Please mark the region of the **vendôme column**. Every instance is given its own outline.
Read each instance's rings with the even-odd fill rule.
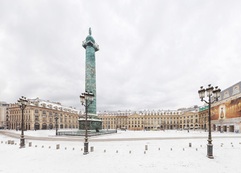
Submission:
[[[88,110],[88,114],[90,117],[95,116],[96,116],[96,69],[95,56],[95,52],[99,50],[99,47],[95,42],[94,38],[92,37],[91,28],[89,28],[89,34],[86,38],[82,45],[86,50],[86,56],[85,75],[85,91],[90,92],[91,92],[94,94],[94,98],[93,103],[89,106]]]

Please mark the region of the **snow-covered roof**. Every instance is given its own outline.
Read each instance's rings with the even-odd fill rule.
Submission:
[[[137,114],[140,115],[179,115],[183,114],[183,111],[177,110],[145,110],[141,111],[110,111],[98,112],[98,113],[99,116],[103,115],[116,116],[120,115],[118,116],[124,115],[122,116],[133,115]]]
[[[79,110],[76,109],[71,107],[63,106],[61,103],[57,102],[52,102],[48,100],[46,101],[47,100],[43,100],[41,99],[38,98],[34,99],[28,99],[30,103],[30,105],[41,107],[43,107],[56,110],[67,112],[74,113],[79,113]]]

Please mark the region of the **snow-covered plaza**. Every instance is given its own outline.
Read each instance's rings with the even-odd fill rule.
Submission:
[[[1,155],[0,160],[0,172],[7,173],[15,173],[23,172],[28,173],[32,172],[37,173],[50,173],[54,172],[61,173],[71,173],[75,172],[88,173],[96,172],[103,173],[115,172],[113,173],[146,172],[150,173],[155,172],[170,173],[174,172],[197,173],[209,172],[216,173],[241,172],[241,134],[229,133],[223,133],[213,132],[214,155],[214,159],[209,159],[206,157],[207,149],[207,137],[208,133],[203,131],[174,131],[120,131],[114,134],[92,137],[89,140],[89,145],[94,150],[87,155],[83,155],[83,137],[55,137],[55,130],[35,131],[25,131],[26,141],[26,147],[22,149],[19,148],[19,139],[12,135],[20,135],[20,131],[1,130],[0,133],[0,151]],[[12,138],[3,134],[4,132],[11,134]],[[8,144],[9,141],[14,141],[14,144]],[[60,149],[55,148],[59,143]],[[31,148],[29,145],[30,141],[32,144]]]

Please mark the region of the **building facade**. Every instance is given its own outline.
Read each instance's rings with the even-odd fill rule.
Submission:
[[[0,129],[8,129],[8,109],[9,105],[5,102],[0,102]]]
[[[204,129],[206,132],[208,125],[208,106],[202,106],[204,107],[199,107],[199,111],[198,113],[199,119],[199,123],[200,129]]]
[[[241,132],[241,82],[238,83],[226,89],[221,92],[221,96],[218,101],[211,105],[211,126],[213,131],[228,132]],[[200,122],[202,123],[201,126],[203,128],[207,127],[208,113],[208,106],[204,107],[199,110]]]
[[[198,110],[197,108],[193,108],[192,110],[185,109],[181,110],[160,110],[154,111],[156,110],[150,111],[148,110],[135,112],[131,111],[120,111],[106,112],[98,113],[98,117],[101,118],[102,122],[102,128],[105,129],[117,129],[140,130],[156,130],[175,129],[179,130],[186,129],[186,130],[191,129],[198,129],[199,127],[199,123]]]
[[[51,129],[52,129],[56,127],[56,119],[57,121],[57,127],[60,129],[75,128],[76,130],[79,126],[78,120],[79,118],[79,111],[71,107],[66,107],[61,105],[61,103],[46,101],[45,101],[38,98],[34,99],[29,99],[29,105],[25,108],[24,113],[24,128],[27,130]],[[8,113],[9,111],[8,119],[9,129],[15,129],[17,130],[21,128],[21,122],[22,112],[18,104],[14,103],[9,105],[9,108]]]

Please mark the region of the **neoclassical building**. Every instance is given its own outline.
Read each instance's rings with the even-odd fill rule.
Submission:
[[[190,109],[168,110],[160,110],[154,111],[156,110],[148,111],[150,110],[138,111],[139,112],[133,111],[122,111],[102,112],[98,113],[98,117],[101,118],[102,122],[102,128],[105,129],[117,129],[140,130],[154,130],[177,129],[198,129],[199,127],[199,122],[198,111],[197,107]]]
[[[76,128],[76,130],[79,126],[78,117],[79,119],[79,111],[76,109],[71,107],[67,107],[60,104],[62,103],[55,102],[45,101],[38,98],[34,99],[28,99],[29,103],[29,105],[25,108],[24,113],[24,126],[26,130],[50,129],[52,129],[56,127],[56,120],[57,118],[57,122],[58,128],[62,129],[67,128]],[[15,104],[9,104],[9,106],[8,113],[9,111],[8,120],[8,125],[9,129],[20,129],[21,127],[21,121],[22,113],[18,104],[14,103]]]
[[[0,129],[7,129],[8,127],[7,121],[8,119],[8,109],[9,105],[5,102],[0,101]]]
[[[241,82],[238,83],[226,89],[221,92],[221,98],[219,98],[218,102],[213,103],[211,106],[211,126],[213,131],[230,132],[241,132]],[[208,106],[205,106],[200,108],[199,112],[200,120],[200,125],[203,129],[204,128],[208,127]]]
[[[173,110],[154,110],[150,111],[148,110],[135,112],[133,111],[123,111],[101,112],[97,115],[102,119],[103,123],[103,129],[113,129],[120,128],[132,130],[145,130],[168,129],[201,129],[208,130],[208,107],[209,106],[205,105],[197,109],[197,106],[193,107],[193,108]],[[211,123],[212,131],[231,132],[241,132],[241,82],[238,83],[222,91],[219,100],[211,105]]]

